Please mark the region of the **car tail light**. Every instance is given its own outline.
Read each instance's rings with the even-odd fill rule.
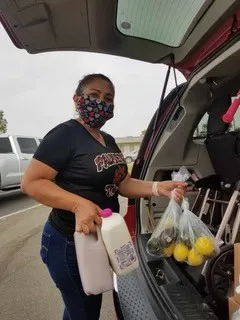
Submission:
[[[135,204],[133,205],[129,205],[128,208],[126,215],[124,217],[125,221],[127,225],[131,236],[133,241],[135,241],[136,233],[136,229],[135,231],[136,225],[136,219]]]

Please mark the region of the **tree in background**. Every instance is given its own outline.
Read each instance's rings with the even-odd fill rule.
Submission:
[[[4,111],[2,110],[0,110],[0,134],[8,132],[7,131],[7,121],[4,117]]]
[[[143,130],[141,133],[141,137],[145,137],[144,136],[146,132],[146,130]]]

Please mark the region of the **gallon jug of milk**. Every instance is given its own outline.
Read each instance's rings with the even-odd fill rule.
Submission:
[[[102,224],[101,228],[102,238],[108,253],[109,258],[111,266],[114,272],[118,275],[123,275],[128,273],[138,268],[139,264],[135,249],[129,232],[126,224],[122,216],[117,213],[113,213],[111,209],[103,209],[102,212]]]
[[[110,266],[107,252],[104,244],[102,238],[101,233],[99,228],[97,226],[97,231],[98,232],[86,235],[84,233],[76,232],[74,233],[74,237],[78,267],[81,278],[83,288],[84,292],[88,295],[97,295],[108,291],[113,289],[113,274]]]

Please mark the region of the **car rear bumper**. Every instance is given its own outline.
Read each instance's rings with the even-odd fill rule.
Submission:
[[[157,320],[168,319],[168,317],[157,318],[157,317],[154,313],[153,309],[149,302],[146,292],[142,286],[143,282],[139,280],[138,272],[133,272],[126,276],[122,276],[115,279],[115,284],[114,299],[115,309],[119,320],[142,320],[140,319],[149,320]]]
[[[140,269],[139,270],[128,275],[115,278],[115,283],[114,300],[116,313],[119,320],[199,320],[219,320],[219,319],[192,285],[191,285],[186,278],[186,283],[182,282],[171,286],[162,291],[162,295],[158,294],[157,299],[155,292],[150,287]]]

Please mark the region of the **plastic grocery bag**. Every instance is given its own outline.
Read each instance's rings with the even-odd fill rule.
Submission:
[[[178,237],[179,220],[181,213],[181,208],[174,199],[174,193],[173,191],[169,204],[155,229],[152,234],[151,237],[147,243],[146,250],[148,254],[159,257],[169,257],[172,255],[175,244]],[[187,181],[190,175],[186,168],[182,167],[178,172],[172,172],[172,181]]]
[[[189,209],[189,203],[187,198],[184,198],[182,202],[182,213],[179,222],[178,238],[177,238],[173,253],[174,259],[180,262],[185,262],[192,266],[199,266],[208,259],[218,254],[219,252],[219,247],[214,237],[206,225],[193,213]]]
[[[233,315],[231,319],[232,320],[240,320],[240,307]]]
[[[179,217],[181,213],[181,209],[179,205],[175,202],[173,198],[169,201],[169,204],[164,213],[157,226],[153,232],[147,244],[147,250],[148,254],[160,257],[169,257],[172,255],[175,242],[176,242],[178,234]]]

